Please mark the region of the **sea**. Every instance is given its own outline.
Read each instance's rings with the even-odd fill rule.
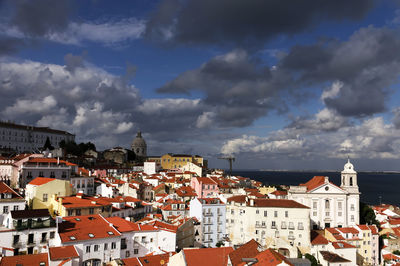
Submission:
[[[383,203],[400,206],[400,172],[357,172],[357,180],[360,193],[360,200],[365,203],[372,205],[375,205]],[[238,176],[247,177],[255,180],[260,181],[266,185],[298,185],[306,182],[315,176],[328,176],[330,181],[340,187],[340,182],[341,172],[331,172],[327,171],[323,172],[313,171],[266,171],[244,170],[233,170],[231,175]]]

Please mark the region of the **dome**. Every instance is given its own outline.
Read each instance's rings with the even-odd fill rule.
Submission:
[[[354,173],[355,173],[354,167],[352,163],[351,163],[349,159],[348,159],[347,163],[344,166],[344,170],[341,172]]]
[[[144,139],[142,138],[141,133],[139,130],[135,139],[134,139],[131,146],[134,147],[138,147],[143,148],[141,147],[146,147],[147,145]]]
[[[146,157],[147,153],[147,145],[144,139],[143,139],[140,131],[138,131],[138,132],[135,139],[133,141],[131,145],[131,149],[134,151],[137,156],[142,157]]]

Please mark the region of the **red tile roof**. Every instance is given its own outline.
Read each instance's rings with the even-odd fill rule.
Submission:
[[[326,238],[317,232],[315,231],[311,231],[311,238],[310,238],[312,246],[313,245],[327,245],[329,242]]]
[[[222,247],[218,248],[205,248],[199,249],[195,248],[191,249],[183,249],[182,252],[184,252],[184,256],[186,260],[186,264],[192,266],[205,266],[203,265],[212,266],[216,266],[227,265],[228,255],[233,251],[233,247]]]
[[[197,197],[197,194],[193,188],[189,186],[183,186],[175,190],[175,193],[180,197]]]
[[[76,249],[72,244],[71,246],[51,247],[49,249],[50,259],[54,261],[55,260],[62,260],[70,258],[75,258],[79,257],[79,255]]]
[[[308,209],[310,208],[293,200],[281,199],[254,199],[254,206],[259,207],[269,207],[288,208],[301,208]],[[250,204],[250,199],[249,202]]]
[[[128,221],[120,217],[114,216],[116,217],[110,217],[105,219],[109,222],[120,232],[124,232],[141,231],[157,231],[157,228],[147,224],[143,225],[142,225]]]
[[[211,184],[216,185],[217,183],[213,180],[211,178],[205,177],[195,177],[193,178],[197,179],[198,183],[205,184]]]
[[[4,182],[0,182],[0,193],[8,193],[12,194],[12,198],[22,198],[21,196],[6,184]]]
[[[42,253],[40,254],[35,254],[23,255],[11,256],[3,257],[1,261],[0,262],[0,266],[20,265],[25,266],[36,266],[40,264],[41,263],[45,263],[46,266],[49,265],[48,258],[48,254],[46,253]]]
[[[254,265],[268,265],[270,266],[275,265],[279,265],[283,262],[284,262],[288,265],[294,266],[293,265],[286,257],[285,257],[272,249],[267,249],[267,250],[260,252],[257,256],[256,254],[255,259],[257,259],[257,263],[253,264]]]
[[[242,258],[254,258],[259,252],[258,247],[259,249],[260,244],[253,239],[252,239],[237,249],[233,251],[229,254],[229,257],[231,261],[233,266],[239,265],[243,263]]]
[[[59,226],[59,233],[61,240],[63,243],[80,241],[94,239],[99,239],[113,237],[122,235],[113,227],[109,225],[111,224],[99,214],[97,215],[76,216],[70,217],[63,217],[63,222]]]
[[[102,197],[92,197],[84,195],[78,193],[77,196],[71,196],[61,197],[62,199],[62,203],[63,207],[67,208],[79,208],[92,207],[96,207],[111,206],[111,203],[106,200],[106,198]],[[80,195],[82,196],[80,197],[76,197]]]
[[[352,248],[356,248],[356,246],[355,246],[343,241],[338,241],[340,242],[332,242],[333,247],[336,249],[341,249]]]
[[[172,252],[170,253],[155,255],[149,255],[144,257],[140,257],[138,258],[141,263],[141,266],[147,266],[145,265],[152,266],[168,265],[168,264],[170,256],[174,255],[175,253],[176,252]]]
[[[323,176],[314,176],[312,179],[307,182],[303,184],[300,184],[300,186],[305,186],[307,187],[307,191],[310,191],[324,184],[325,182],[325,177]]]
[[[39,186],[55,180],[57,179],[53,178],[39,177],[36,177],[36,178],[32,180],[32,181],[28,183],[30,185],[34,185]]]

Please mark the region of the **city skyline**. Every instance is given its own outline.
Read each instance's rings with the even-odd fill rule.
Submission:
[[[1,20],[0,51],[0,112],[2,119],[35,126],[45,126],[74,133],[78,142],[92,141],[100,150],[117,146],[129,148],[137,132],[142,131],[148,146],[148,155],[161,155],[168,152],[199,154],[209,159],[210,166],[227,168],[227,163],[217,157],[233,154],[237,159],[233,167],[244,169],[340,169],[348,156],[357,164],[358,170],[399,170],[400,148],[400,107],[399,103],[400,45],[399,28],[400,8],[395,1],[338,1],[321,4],[317,1],[307,0],[299,4],[283,1],[178,1],[170,0],[148,1],[119,1],[118,5],[105,1],[58,1],[42,0],[34,3],[29,1],[0,1]]]

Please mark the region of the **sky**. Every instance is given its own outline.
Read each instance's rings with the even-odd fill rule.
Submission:
[[[75,134],[77,143],[91,141],[101,150],[118,146],[129,148],[138,130],[142,131],[150,155],[177,153],[199,154],[209,160],[209,166],[227,168],[228,162],[217,158],[230,155],[235,157],[234,169],[317,170],[340,170],[349,156],[357,170],[377,170],[400,171],[400,2],[387,0],[341,0],[331,1],[309,0],[298,1],[284,0],[158,0],[132,1],[0,0],[0,119],[25,124],[61,129]]]

